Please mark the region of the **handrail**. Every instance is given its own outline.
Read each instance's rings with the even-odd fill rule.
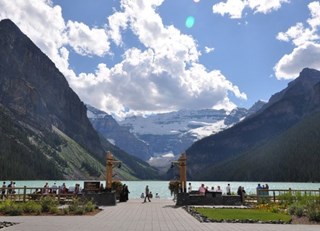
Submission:
[[[256,193],[257,203],[260,199],[269,198],[273,198],[273,201],[276,202],[277,200],[277,196],[281,195],[281,193],[288,193],[292,194],[301,193],[301,192],[305,194],[303,195],[311,195],[320,196],[320,188],[317,190],[312,190],[298,189],[294,189],[288,188],[290,189],[259,189],[255,190],[258,192]],[[271,197],[269,193],[269,192],[271,192]]]
[[[66,193],[62,192],[57,188],[47,187],[49,188],[37,187],[29,187],[26,186],[22,187],[13,187],[15,188],[7,187],[1,187],[0,191],[2,191],[0,195],[2,200],[5,199],[10,199],[14,201],[22,201],[24,202],[30,200],[37,200],[43,197],[48,196],[52,197],[56,199],[60,202],[70,199],[76,196],[81,193],[75,194],[74,192],[70,193]],[[5,194],[1,194],[3,190],[5,190]],[[56,189],[56,193],[51,192]],[[45,191],[48,190],[50,191]]]

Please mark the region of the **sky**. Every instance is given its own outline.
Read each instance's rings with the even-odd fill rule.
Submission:
[[[289,82],[297,77],[303,68],[308,67],[320,70],[320,1],[296,0],[0,0],[0,20],[9,18],[51,59],[66,78],[70,86],[84,103],[89,104],[111,114],[117,119],[122,119],[127,116],[152,114],[186,109],[223,108],[229,110],[237,106],[249,108],[258,100],[267,100],[274,94],[285,88]]]

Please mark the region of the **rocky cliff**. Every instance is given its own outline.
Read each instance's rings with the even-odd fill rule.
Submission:
[[[98,136],[86,116],[86,108],[79,98],[69,86],[65,78],[50,59],[38,48],[34,45],[32,41],[20,31],[18,27],[10,20],[2,20],[0,24],[0,102],[12,111],[18,119],[40,131],[44,129],[51,130],[51,125],[55,126],[99,157],[103,156],[104,152],[98,141]]]
[[[157,173],[147,163],[131,157],[102,138],[92,126],[87,116],[87,109],[84,104],[69,86],[65,78],[52,61],[25,35],[21,31],[11,20],[1,20],[0,25],[0,136],[0,170],[2,178],[27,179],[51,179],[58,178],[77,179],[104,178],[105,164],[105,153],[110,150],[119,160],[123,161],[124,168],[117,171],[117,176],[123,179],[133,179],[146,178],[150,172],[151,178],[155,178]],[[28,174],[18,169],[29,169]]]

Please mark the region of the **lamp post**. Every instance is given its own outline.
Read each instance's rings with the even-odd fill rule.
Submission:
[[[108,150],[106,157],[106,189],[111,191],[112,187],[112,179],[113,175],[112,170],[114,166],[115,168],[115,164],[118,164],[119,169],[121,166],[121,161],[118,161],[114,160],[114,158],[111,152],[109,151]]]
[[[180,191],[182,192],[186,192],[186,154],[184,153],[182,153],[178,160],[179,161],[173,161],[170,167],[179,166],[180,184]]]

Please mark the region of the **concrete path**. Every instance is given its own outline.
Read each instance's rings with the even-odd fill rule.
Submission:
[[[97,230],[116,231],[185,231],[207,231],[211,230],[218,231],[268,231],[295,231],[299,230],[308,231],[320,231],[320,225],[282,225],[260,224],[247,224],[215,223],[200,223],[194,218],[181,208],[176,208],[173,202],[168,200],[153,199],[151,203],[144,203],[140,200],[130,200],[126,203],[119,203],[115,206],[103,207],[103,211],[94,216],[30,216],[8,217],[0,217],[0,221],[18,222],[18,224],[8,228],[1,229],[1,231],[55,231],[59,230],[68,231],[93,231]]]

